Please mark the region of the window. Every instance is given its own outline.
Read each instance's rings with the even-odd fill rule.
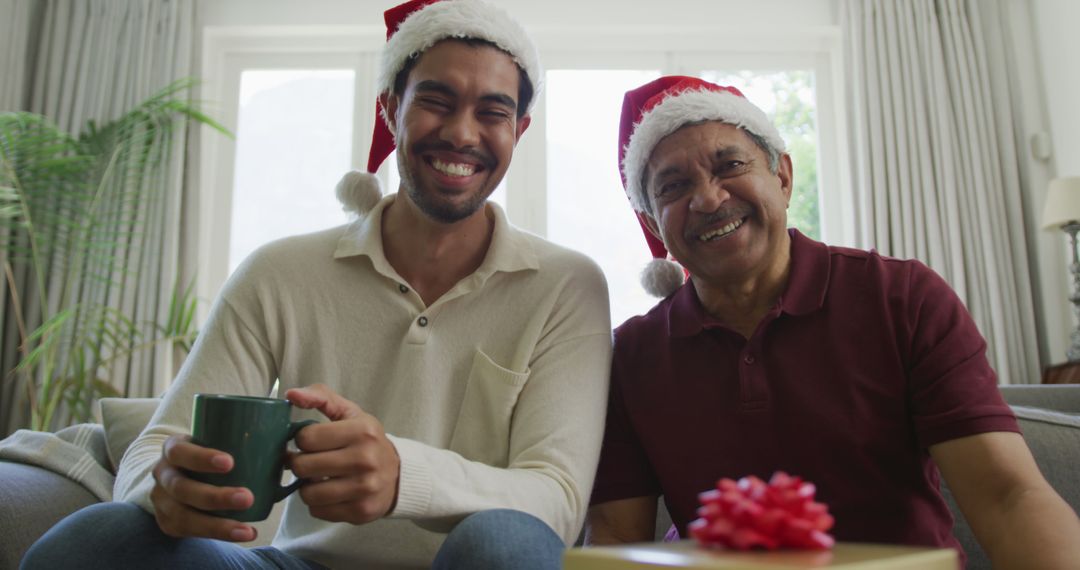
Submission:
[[[236,131],[236,150],[229,246],[229,273],[260,245],[284,236],[310,232],[345,223],[346,216],[331,190],[350,165],[355,71],[350,70],[246,70],[240,77],[238,124]]]
[[[549,37],[535,36],[547,69],[544,94],[536,101],[532,123],[516,150],[508,174],[491,199],[503,204],[513,224],[589,255],[603,268],[610,286],[613,324],[648,310],[657,301],[642,290],[638,276],[649,259],[649,251],[622,188],[617,166],[617,131],[623,93],[662,74],[696,75],[711,81],[736,86],[774,118],[792,153],[796,178],[789,222],[808,235],[841,245],[849,244],[854,219],[842,172],[835,80],[839,49],[836,31],[816,30],[774,37],[765,32],[730,40],[705,31],[608,32],[601,43],[591,31],[561,31]],[[220,102],[221,109],[207,109],[237,134],[236,143],[204,130],[201,157],[200,243],[199,296],[213,298],[229,273],[246,254],[268,240],[338,225],[345,220],[332,188],[347,169],[364,170],[374,122],[376,61],[385,39],[380,28],[291,28],[232,28],[207,30],[202,65],[207,74],[203,99]],[[379,171],[385,189],[396,190],[399,181],[395,156],[390,156]]]
[[[385,38],[364,28],[208,28],[204,31],[202,100],[206,101],[205,110],[235,135],[233,140],[205,127],[200,132],[198,195],[197,296],[213,300],[230,273],[247,254],[264,243],[285,236],[327,228],[347,221],[333,193],[337,182],[347,170],[363,168],[373,126],[375,58]],[[210,303],[200,303],[198,319],[204,322]]]
[[[788,225],[815,239],[821,239],[821,225],[817,173],[818,160],[817,153],[818,144],[816,121],[816,108],[812,69],[768,72],[743,71],[737,72],[702,71],[699,76],[708,81],[721,85],[733,86],[740,90],[746,97],[765,112],[777,127],[792,158],[794,174],[793,193],[788,212]]]
[[[624,93],[660,76],[659,70],[548,70],[546,77],[547,238],[587,254],[599,263],[608,279],[613,323],[617,324],[654,306],[657,300],[644,292],[639,282],[639,274],[651,258],[638,223],[626,199],[616,165],[619,118]],[[735,86],[776,122],[795,162],[795,187],[789,213],[789,224],[813,238],[820,238],[820,222],[818,202],[816,121],[812,71],[796,70],[773,72],[742,71],[738,72],[701,71],[696,75],[717,84]]]
[[[599,264],[607,277],[613,323],[620,323],[628,317],[645,311],[657,302],[640,287],[638,276],[651,257],[639,224],[624,193],[617,165],[617,139],[622,99],[626,91],[659,77],[659,70],[551,70],[546,75],[547,219],[547,238],[587,254]]]
[[[589,55],[584,63],[571,56],[560,57],[546,74],[544,106],[536,115],[544,115],[543,149],[525,148],[525,157],[515,156],[515,162],[538,162],[547,166],[543,183],[525,179],[529,193],[546,196],[543,214],[531,213],[534,220],[543,220],[543,226],[528,228],[554,241],[585,253],[599,263],[608,280],[613,325],[618,325],[628,318],[648,311],[658,301],[643,291],[639,275],[651,258],[639,225],[625,197],[617,166],[617,137],[623,94],[663,74],[690,74],[718,84],[734,86],[765,111],[777,125],[793,159],[795,175],[793,197],[788,213],[790,225],[818,240],[828,235],[835,242],[844,229],[829,225],[843,215],[835,208],[832,219],[823,219],[819,184],[819,93],[830,94],[819,86],[819,74],[828,77],[828,67],[819,60],[796,57],[710,56],[699,53],[667,53],[656,69],[633,69],[632,62],[643,59],[614,53]],[[515,195],[516,184],[508,199],[512,202],[532,199]],[[835,203],[844,199],[837,193],[827,199]],[[834,158],[834,148],[826,152]]]

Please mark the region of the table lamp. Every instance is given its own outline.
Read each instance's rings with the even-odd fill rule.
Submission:
[[[1061,229],[1068,235],[1071,259],[1069,267],[1072,275],[1073,285],[1069,299],[1073,305],[1073,312],[1077,325],[1070,336],[1070,345],[1066,352],[1069,362],[1080,361],[1080,261],[1077,248],[1077,234],[1080,230],[1080,176],[1053,179],[1050,183],[1043,214],[1043,229]]]

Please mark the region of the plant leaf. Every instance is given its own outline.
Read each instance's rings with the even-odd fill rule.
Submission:
[[[122,393],[108,381],[116,364],[127,360],[135,352],[162,342],[181,344],[188,349],[195,335],[193,286],[174,287],[165,323],[145,323],[139,313],[127,313],[117,305],[129,280],[145,269],[141,243],[158,230],[154,216],[160,216],[171,170],[170,158],[184,149],[174,148],[176,137],[190,121],[203,123],[231,137],[224,127],[201,112],[190,98],[193,79],[176,80],[115,120],[89,121],[76,137],[65,133],[46,118],[30,113],[0,113],[0,231],[5,232],[4,261],[28,277],[17,285],[29,291],[11,291],[12,298],[33,299],[42,312],[26,320],[43,324],[25,334],[18,371],[34,382],[33,425],[41,429],[66,418],[85,418],[95,397]]]

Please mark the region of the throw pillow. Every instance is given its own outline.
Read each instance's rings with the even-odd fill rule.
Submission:
[[[105,432],[107,450],[112,469],[114,473],[124,453],[128,447],[146,426],[160,403],[160,398],[102,398],[100,402],[101,415]]]

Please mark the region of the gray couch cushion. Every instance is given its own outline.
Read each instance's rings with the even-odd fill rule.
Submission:
[[[116,399],[102,399],[101,408],[104,425],[82,424],[63,429],[50,440],[27,451],[24,446],[15,446],[15,436],[0,441],[0,446],[6,445],[4,458],[11,458],[11,462],[0,460],[0,570],[15,569],[25,550],[60,519],[88,505],[112,498],[112,471],[124,452],[150,419],[158,404],[156,399]],[[108,477],[107,487],[96,481],[89,488],[72,479],[54,472],[72,473],[57,450],[82,447],[101,465],[93,467]],[[262,546],[270,544],[277,530],[284,508],[284,502],[278,502],[267,520],[251,524],[258,530],[258,539],[245,546]],[[45,469],[26,464],[27,452],[38,453],[47,460],[40,463],[52,469]],[[20,433],[22,438],[37,442],[49,434],[34,432]],[[77,479],[85,482],[95,471],[88,469],[76,469]],[[75,437],[68,437],[63,434],[81,434]],[[283,479],[292,478],[287,472]],[[15,448],[20,454],[10,453]]]
[[[1006,385],[1000,386],[1001,393],[1007,403],[1013,406],[1021,406],[1035,408],[1039,408],[1071,414],[1080,414],[1080,385],[1037,385]]]
[[[57,522],[72,512],[98,502],[97,498],[83,486],[63,476],[35,466],[0,461],[0,519],[0,570],[15,570],[28,547]]]
[[[1043,475],[1060,496],[1075,510],[1080,511],[1080,480],[1075,476],[1080,459],[1077,454],[1080,449],[1080,416],[1043,409],[1013,405],[1013,410],[1017,417],[1027,443]],[[976,540],[969,526],[961,514],[950,491],[943,485],[943,493],[955,517],[954,533],[968,555],[967,569],[972,570],[991,569],[989,559]],[[1049,392],[1029,392],[1027,397],[1049,397]],[[1080,392],[1080,386],[1068,388],[1075,394]]]
[[[1041,409],[1014,405],[1013,409],[1017,416],[1026,441],[1034,456],[1042,473],[1051,485],[1074,510],[1080,509],[1080,479],[1077,474],[1080,463],[1080,415],[1062,413]]]
[[[114,473],[125,451],[150,421],[160,402],[158,398],[102,398],[100,402],[100,409],[105,433],[105,437],[109,460]]]

